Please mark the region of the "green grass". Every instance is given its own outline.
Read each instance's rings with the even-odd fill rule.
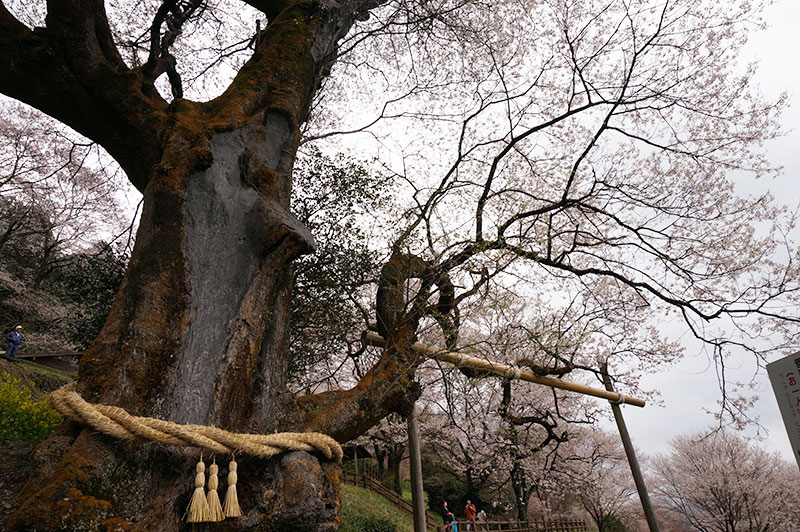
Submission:
[[[401,492],[402,497],[410,501],[412,500],[412,496],[411,489],[407,482],[403,484],[402,494]],[[443,525],[444,523],[440,514],[429,509],[428,512],[431,517],[436,521],[437,525]],[[428,495],[427,492],[423,492],[425,504],[425,508],[430,508],[429,505]]]
[[[383,497],[364,488],[342,484],[342,511],[357,512],[370,515],[380,519],[388,520],[396,525],[398,532],[413,532],[413,517],[399,509]],[[441,516],[429,510],[429,514],[439,526],[443,524]],[[411,501],[411,492],[404,490],[403,496]],[[425,498],[427,502],[427,492]]]
[[[14,362],[24,367],[33,373],[55,378],[55,380],[68,382],[74,380],[74,375],[68,374],[53,368],[48,367],[29,360],[19,359]]]
[[[413,519],[411,515],[404,512],[393,505],[381,496],[367,489],[344,484],[341,486],[342,502],[342,511],[348,511],[366,514],[389,521],[396,525],[398,532],[413,532]]]

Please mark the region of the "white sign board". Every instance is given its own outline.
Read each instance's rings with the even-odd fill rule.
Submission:
[[[767,372],[773,388],[796,461],[800,467],[800,351],[767,365]]]

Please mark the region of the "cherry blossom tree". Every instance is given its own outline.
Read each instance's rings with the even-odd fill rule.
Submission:
[[[71,351],[94,340],[101,327],[120,282],[125,263],[122,253],[114,253],[105,241],[124,232],[119,199],[124,189],[123,179],[115,165],[103,157],[99,147],[37,112],[3,98],[0,102],[0,321],[4,330],[24,322],[26,329],[26,346],[34,351]],[[90,264],[97,278],[77,280]]]
[[[561,488],[576,493],[581,504],[595,522],[599,532],[611,530],[625,514],[626,507],[630,504],[636,493],[622,446],[618,436],[595,430],[590,432],[585,431],[574,439],[570,448],[571,454],[560,469],[559,476],[565,481]]]
[[[70,252],[84,251],[109,234],[120,231],[123,219],[117,195],[122,193],[122,180],[115,166],[103,160],[97,145],[54,125],[44,116],[20,105],[4,102],[0,116],[0,253],[5,258],[14,257],[16,262],[27,266],[31,270],[33,286],[37,286],[62,264],[70,260]]]
[[[87,400],[121,406],[135,414],[259,433],[287,430],[322,431],[343,442],[359,436],[392,412],[406,413],[421,393],[412,343],[435,323],[445,347],[459,348],[460,312],[488,291],[510,291],[543,303],[545,316],[574,315],[559,331],[583,331],[578,353],[552,337],[541,343],[540,358],[520,362],[546,375],[593,370],[599,357],[626,368],[653,368],[680,353],[651,330],[671,312],[721,360],[730,347],[762,355],[795,340],[797,262],[793,245],[781,239],[794,221],[765,195],[749,199],[737,195],[730,172],[770,175],[759,144],[778,134],[775,120],[784,102],[765,102],[752,82],[752,70],[737,71],[734,60],[748,30],[759,25],[757,7],[744,0],[730,3],[675,1],[529,2],[322,0],[169,0],[149,2],[74,0],[41,2],[0,1],[0,92],[38,109],[105,148],[144,197],[142,216],[128,271],[105,325],[82,362],[76,387]],[[304,141],[326,146],[348,130],[369,139],[388,173],[407,187],[397,201],[412,206],[391,230],[392,254],[378,277],[375,322],[389,345],[351,386],[303,395],[290,392],[287,367],[293,259],[314,249],[314,238],[289,210],[296,153]],[[118,442],[68,423],[47,443],[47,458],[22,492],[23,507],[10,520],[16,530],[91,529],[106,527],[177,530],[187,493],[177,472],[192,471],[193,454]],[[228,528],[328,530],[338,526],[337,467],[302,452],[271,461],[254,461],[241,467],[243,520]],[[302,497],[284,497],[282,485],[307,486]],[[774,337],[774,345],[753,345],[751,335]]]
[[[446,467],[462,482],[467,493],[481,494],[488,499],[509,505],[518,520],[529,520],[529,502],[533,496],[545,501],[560,496],[556,466],[564,460],[563,447],[570,448],[569,443],[580,425],[593,422],[596,414],[594,406],[580,397],[527,383],[486,377],[462,367],[463,374],[458,370],[449,370],[441,380],[426,384],[422,400],[429,403],[431,411],[443,414],[430,416],[430,421],[424,425],[429,451],[441,458]],[[464,339],[474,356],[484,356],[493,360],[506,360],[527,355],[530,362],[540,353],[516,333],[525,329],[518,322],[512,331],[502,319],[503,329],[493,329],[484,321],[484,338],[479,339],[475,333]],[[552,516],[556,509],[548,508],[548,516]]]
[[[395,413],[383,419],[381,423],[371,429],[366,435],[361,437],[359,441],[363,441],[371,447],[378,466],[378,473],[385,478],[391,488],[398,493],[402,493],[401,463],[408,458],[408,425],[405,419]],[[385,476],[388,471],[388,477]]]
[[[736,434],[724,431],[705,437],[700,434],[676,437],[671,443],[669,454],[657,458],[652,465],[658,477],[654,486],[657,500],[673,514],[696,530],[704,532],[773,532],[797,529],[800,525],[800,497],[796,489],[800,476],[793,464],[787,463],[776,454],[763,451],[758,445]]]
[[[738,350],[754,354],[757,364],[791,346],[796,334],[796,245],[785,236],[794,228],[794,216],[766,194],[755,197],[740,197],[735,182],[744,176],[768,176],[776,172],[760,152],[759,143],[778,134],[775,119],[786,101],[766,102],[752,85],[752,69],[734,70],[734,57],[745,36],[743,28],[759,24],[751,5],[691,7],[675,2],[597,5],[544,2],[524,14],[502,5],[494,16],[507,22],[497,36],[470,40],[475,24],[441,16],[441,35],[428,38],[413,34],[402,46],[381,32],[395,20],[376,17],[367,23],[377,44],[367,52],[355,46],[340,72],[325,83],[338,96],[372,102],[377,122],[350,114],[310,123],[309,137],[322,138],[343,131],[363,131],[381,140],[376,153],[392,142],[401,145],[402,164],[387,165],[406,186],[413,203],[393,243],[395,262],[387,266],[386,283],[397,293],[409,278],[419,278],[415,303],[399,296],[388,304],[396,308],[383,332],[404,325],[410,334],[430,334],[425,324],[436,326],[443,314],[452,314],[435,343],[451,347],[459,343],[452,329],[462,314],[477,311],[487,293],[513,291],[561,317],[555,330],[580,336],[579,348],[556,354],[558,335],[530,327],[527,336],[541,340],[539,359],[520,362],[543,374],[563,375],[608,361],[625,386],[636,387],[638,375],[675,361],[684,351],[664,323],[687,332],[709,351],[721,372],[723,417],[744,420],[748,401],[730,388],[725,375],[726,356]],[[380,60],[383,50],[394,57],[406,51],[413,58],[390,72]],[[347,92],[341,84],[358,74],[371,81]],[[435,304],[426,304],[446,291],[437,282],[462,288]],[[429,60],[441,68],[434,73],[418,69]],[[394,131],[419,135],[412,140],[398,138]],[[454,61],[458,65],[446,76],[438,75]],[[366,32],[353,34],[351,44],[366,36]],[[455,41],[464,55],[451,51]],[[372,74],[357,69],[371,64]]]

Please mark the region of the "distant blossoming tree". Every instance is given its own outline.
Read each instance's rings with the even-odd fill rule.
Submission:
[[[652,465],[657,477],[653,486],[657,501],[692,527],[702,532],[776,532],[800,529],[800,494],[797,489],[800,476],[794,464],[787,463],[776,454],[764,451],[755,443],[729,432],[721,432],[706,438],[699,434],[678,437],[672,441],[669,453],[656,459]]]

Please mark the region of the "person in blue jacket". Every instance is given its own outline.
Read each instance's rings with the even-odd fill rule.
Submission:
[[[23,338],[21,334],[22,329],[22,325],[17,325],[14,331],[9,332],[6,337],[7,343],[8,341],[7,348],[5,354],[5,358],[16,358],[16,355],[19,350]]]

